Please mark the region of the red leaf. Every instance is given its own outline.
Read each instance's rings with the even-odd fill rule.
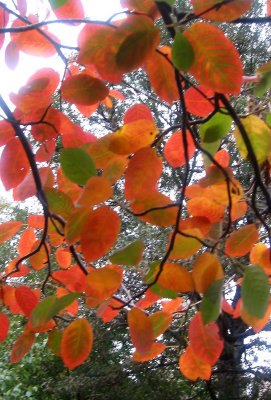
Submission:
[[[253,246],[259,239],[259,235],[256,226],[253,224],[249,224],[237,230],[230,234],[230,235],[226,241],[225,246],[225,251],[228,256],[233,257],[241,257],[247,254],[251,250]]]
[[[79,291],[83,292],[85,290],[86,280],[86,276],[78,265],[74,265],[67,270],[65,270],[57,271],[52,274],[52,278],[58,283],[60,282],[65,286],[71,291]]]
[[[4,120],[1,120],[0,123],[0,146],[2,146],[6,144],[12,139],[15,137],[15,132],[11,124]]]
[[[193,350],[199,359],[211,365],[214,365],[219,357],[223,349],[223,340],[220,338],[219,329],[216,322],[212,322],[206,325],[204,325],[202,317],[200,312],[197,312],[192,319],[189,326],[189,335],[190,345]]]
[[[67,0],[64,2],[60,2],[53,0],[49,0],[50,3],[53,10],[55,14],[58,19],[70,19],[68,18],[77,19],[84,19],[84,15],[85,17],[83,6],[81,0]],[[58,5],[61,4],[61,6]]]
[[[203,13],[202,17],[206,19],[223,22],[232,21],[236,19],[249,10],[252,4],[252,0],[235,0],[225,4],[220,5],[221,1],[219,0],[191,0],[191,4],[193,5],[195,14],[198,15]],[[210,8],[214,8],[208,12],[203,12]],[[217,5],[217,7],[214,6]]]
[[[42,162],[49,161],[53,155],[55,150],[56,145],[56,141],[54,140],[50,140],[41,144],[41,145],[36,153],[36,161],[38,162]]]
[[[23,223],[19,221],[9,221],[11,222],[7,222],[0,225],[0,243],[2,243],[4,242],[16,234],[18,230],[22,227]]]
[[[19,183],[23,181],[29,169],[29,163],[27,157],[19,139],[15,138],[9,141],[6,145],[2,153],[0,161],[0,175],[4,186],[6,190],[16,187]]]
[[[73,76],[69,76],[63,83],[61,89],[63,99],[69,102],[74,103],[80,105],[89,105],[94,104],[98,101],[103,100],[109,93],[109,91],[103,82],[99,79],[93,77],[85,73],[81,73],[81,74]]]
[[[186,163],[185,154],[185,149],[183,140],[183,136],[181,131],[177,131],[168,140],[165,145],[164,154],[167,161],[172,167],[177,168],[182,166]],[[195,148],[194,141],[190,133],[188,131],[187,138],[187,145],[188,159],[190,159],[194,156]]]
[[[92,347],[93,341],[93,332],[91,326],[85,318],[81,318],[74,321],[65,329],[63,335],[61,343],[61,355],[64,363],[69,369],[73,369],[84,362],[88,357]]]
[[[139,120],[144,119],[148,120],[153,121],[153,117],[151,112],[148,106],[144,104],[135,104],[129,108],[126,112],[124,116],[124,124]]]
[[[31,252],[33,245],[36,240],[36,238],[34,230],[31,228],[27,228],[22,234],[18,245],[19,255],[21,257],[23,257]]]
[[[196,22],[191,26],[189,30],[185,31],[184,34],[191,44],[194,51],[195,57],[193,64],[189,71],[199,82],[209,88],[213,89],[214,91],[226,94],[239,94],[242,82],[243,71],[241,61],[238,53],[232,42],[224,34],[219,28],[211,24],[203,22]]]
[[[51,107],[50,107],[45,116],[42,122],[42,123],[34,125],[31,129],[31,133],[34,139],[39,142],[44,142],[47,140],[55,139],[58,137],[60,129],[61,122],[60,117],[60,113],[55,108]]]
[[[0,314],[0,343],[4,341],[8,333],[9,327],[9,322],[8,318],[5,314],[1,313]]]
[[[129,311],[127,317],[128,323],[130,330],[130,334],[133,345],[142,357],[148,354],[151,348],[153,341],[153,331],[152,324],[147,315],[143,311],[138,308],[134,308]]]
[[[211,113],[214,109],[214,105],[213,101],[207,99],[213,97],[214,97],[214,91],[201,85],[195,87],[191,87],[186,91],[184,96],[187,109],[187,111],[197,116],[202,117],[206,116]]]
[[[121,0],[120,3],[123,8],[127,8],[130,10],[134,10],[148,15],[154,18],[158,17],[159,16],[159,12],[157,7],[154,1],[152,0]]]
[[[106,302],[101,303],[97,310],[96,315],[102,319],[104,323],[110,322],[116,315],[118,315],[121,310],[121,308],[120,308],[123,304],[122,302],[116,299],[112,298],[111,298],[104,301]]]
[[[114,244],[118,236],[120,229],[120,217],[115,211],[111,210],[109,206],[102,206],[92,211],[91,211],[84,224],[81,233],[81,241],[82,251],[85,258],[87,262],[93,261],[103,256]]]
[[[35,333],[31,331],[24,331],[19,337],[15,343],[12,349],[11,358],[11,362],[14,363],[18,361],[22,358],[23,358],[26,353],[30,350],[35,340]]]
[[[133,361],[140,362],[145,362],[151,360],[161,354],[167,347],[167,346],[162,343],[158,343],[160,342],[156,343],[152,343],[152,345],[150,349],[147,354],[143,355],[137,351],[133,354]]]
[[[16,288],[15,292],[15,296],[18,303],[18,304],[23,312],[27,317],[29,317],[34,308],[37,306],[38,302],[37,296],[35,295],[31,289],[27,286],[20,286]]]
[[[66,269],[70,266],[72,261],[71,256],[70,250],[67,248],[65,249],[60,247],[56,249],[56,260],[58,264],[59,264],[61,268]]]

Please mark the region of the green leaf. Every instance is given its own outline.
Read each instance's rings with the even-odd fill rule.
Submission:
[[[49,0],[49,2],[53,10],[57,9],[61,7],[67,3],[68,3],[69,0]]]
[[[93,176],[97,174],[96,168],[93,160],[89,154],[85,150],[78,148],[67,148],[62,151],[60,158],[60,162],[64,173],[69,180],[80,185],[85,185],[88,179]]]
[[[207,143],[211,143],[216,141],[220,139],[230,131],[231,126],[232,122],[232,118],[229,116],[218,112],[208,121],[200,126],[200,135],[202,139],[203,142]]]
[[[261,80],[255,87],[253,93],[255,96],[262,97],[267,90],[271,87],[271,72],[266,72],[268,73],[265,73],[261,79]]]
[[[189,41],[184,35],[179,32],[177,32],[175,36],[174,41],[172,47],[172,60],[175,67],[179,70],[186,71],[190,69],[193,63],[194,59],[194,51]]]
[[[170,5],[173,6],[173,4],[174,4],[176,0],[157,0],[157,2],[161,2],[165,1],[166,2]]]
[[[114,253],[110,258],[111,263],[116,264],[118,264],[130,266],[136,265],[141,261],[143,250],[144,252],[144,245],[142,241],[135,241],[126,247]]]
[[[72,201],[69,196],[62,192],[62,191],[55,189],[49,189],[45,191],[50,211],[61,216],[65,219],[69,219],[67,218],[72,214],[74,210],[74,206]]]
[[[218,317],[220,313],[221,305],[222,291],[223,283],[223,279],[219,279],[221,280],[216,280],[212,282],[206,291],[203,298],[200,308],[200,310],[202,314],[203,320],[205,325],[216,320]]]
[[[58,299],[56,296],[50,296],[45,299],[38,304],[32,312],[30,318],[31,316],[31,323],[34,328],[40,326],[46,325],[46,323],[60,311],[69,305],[76,299],[82,295],[78,292],[73,292],[75,293],[70,293]]]
[[[269,301],[269,284],[268,277],[264,271],[260,266],[256,265],[245,267],[245,272],[242,284],[241,294],[243,303],[248,313],[260,319],[264,317]]]

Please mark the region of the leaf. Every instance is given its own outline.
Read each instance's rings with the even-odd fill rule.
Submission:
[[[0,146],[6,145],[8,142],[9,141],[15,137],[15,132],[11,124],[4,120],[1,120],[0,123]]]
[[[80,198],[78,199],[77,204],[85,206],[91,207],[100,203],[102,203],[109,199],[113,194],[112,186],[107,179],[101,176],[92,176],[87,180],[86,185]]]
[[[265,122],[258,117],[254,115],[248,115],[250,116],[240,119],[246,131],[254,152],[256,156],[258,163],[261,164],[269,157],[271,150],[271,130]],[[240,133],[239,129],[236,126],[234,133],[236,144],[241,155],[244,159],[248,160],[249,158],[246,146]]]
[[[61,330],[55,329],[48,334],[48,339],[47,344],[48,346],[56,356],[61,357],[61,344],[63,333]]]
[[[75,242],[79,241],[81,233],[81,230],[90,211],[88,207],[79,207],[81,208],[77,209],[69,216],[65,225],[64,232],[66,242],[70,245],[74,244]]]
[[[84,73],[66,78],[61,87],[61,91],[63,99],[71,103],[82,105],[92,105],[108,96],[109,90],[101,80],[93,77],[85,73]]]
[[[228,256],[233,257],[241,257],[247,254],[251,250],[253,246],[259,239],[259,235],[256,226],[253,224],[249,224],[237,230],[230,234],[226,241],[225,246],[225,251]]]
[[[232,21],[236,19],[249,10],[252,4],[252,0],[235,0],[225,4],[220,5],[221,1],[219,0],[191,0],[191,3],[194,9],[195,14],[198,15],[204,13],[202,16],[203,18],[215,21],[228,22]],[[209,9],[209,8],[213,7],[212,11],[204,12],[204,11]],[[213,6],[217,5],[217,7]]]
[[[52,139],[53,140],[46,141],[46,142],[41,144],[41,145],[37,151],[35,156],[37,162],[42,162],[49,161],[52,157],[54,153],[56,146],[56,141]]]
[[[200,85],[196,87],[191,86],[185,93],[184,96],[186,106],[188,112],[193,114],[197,116],[204,117],[210,114],[214,109],[214,102],[208,99],[214,97],[214,91],[201,85]]]
[[[137,308],[133,308],[128,312],[127,317],[128,325],[130,330],[130,334],[133,345],[138,353],[139,353],[143,356],[147,355],[151,348],[154,339],[153,336],[153,331],[152,324],[150,320],[146,314],[141,309]]]
[[[146,120],[153,121],[153,117],[151,112],[149,108],[146,104],[135,104],[132,106],[125,112],[124,117],[124,125],[129,123],[132,122],[143,119]]]
[[[133,361],[140,362],[144,362],[149,361],[161,354],[167,347],[167,346],[162,343],[155,343],[157,342],[153,343],[148,353],[143,356],[137,350],[133,355]]]
[[[116,315],[118,315],[121,310],[121,306],[123,306],[122,302],[112,297],[108,299],[99,306],[96,313],[97,317],[100,317],[104,323],[110,322]]]
[[[194,290],[194,285],[192,279],[191,273],[185,268],[181,265],[172,263],[165,263],[162,272],[159,277],[157,283],[164,288],[171,290],[175,292],[189,292]]]
[[[0,176],[3,184],[6,190],[16,187],[19,183],[23,181],[29,169],[29,162],[25,152],[19,138],[15,138],[8,141],[1,155],[0,164]]]
[[[67,247],[66,249],[60,247],[56,249],[56,260],[58,264],[59,264],[61,268],[66,269],[71,265],[72,260],[70,251]]]
[[[182,131],[177,131],[169,138],[165,145],[164,151],[164,155],[167,161],[173,168],[177,168],[183,166],[186,162],[184,141]],[[187,135],[186,134],[187,145],[188,161],[193,157],[195,150],[195,146],[194,141],[189,131]]]
[[[95,165],[91,157],[85,150],[78,148],[67,148],[62,150],[61,154],[60,161],[63,171],[67,178],[73,182],[81,185],[85,185],[89,178],[97,174],[96,170]]]
[[[86,283],[86,295],[95,299],[102,301],[113,295],[117,291],[121,284],[122,280],[122,272],[121,268],[113,265],[109,265],[111,266],[104,267],[97,269],[91,270],[87,276]]]
[[[186,71],[190,69],[193,63],[194,59],[194,52],[192,47],[189,41],[182,33],[178,32],[176,32],[176,33],[172,47],[172,60],[175,67],[179,70]]]
[[[159,15],[159,12],[155,3],[155,1],[151,0],[120,0],[120,3],[123,8],[127,8],[130,10],[134,10],[150,16],[154,18],[158,15]]]
[[[220,338],[219,329],[216,323],[212,322],[206,325],[204,325],[201,313],[197,312],[192,319],[190,323],[188,332],[191,346],[193,350],[196,354],[199,359],[211,365],[214,365],[218,359],[223,349],[223,340]]]
[[[200,126],[200,135],[203,142],[208,143],[214,142],[220,139],[230,131],[232,122],[232,118],[228,115],[227,115],[217,112],[214,116],[206,122]]]
[[[58,19],[65,19],[69,18],[76,19],[83,19],[84,17],[84,10],[82,5],[81,0],[49,0],[49,2],[54,12]]]
[[[72,322],[64,331],[61,343],[61,356],[65,365],[70,369],[73,369],[77,366],[83,363],[87,358],[92,348],[93,340],[93,332],[91,326],[85,318],[81,318]]]
[[[195,254],[200,249],[202,245],[201,241],[203,238],[201,231],[197,228],[190,229],[186,229],[182,232],[186,235],[190,235],[194,237],[187,237],[183,235],[179,234],[176,235],[173,248],[170,253],[169,258],[174,260],[179,259],[183,259],[188,258]],[[171,239],[171,235],[167,246],[169,247]]]
[[[37,306],[39,300],[32,290],[27,286],[23,285],[25,286],[20,286],[16,288],[15,292],[15,296],[18,303],[18,304],[23,312],[27,317],[29,317],[34,308]]]
[[[0,224],[0,243],[2,243],[6,241],[17,233],[19,229],[23,226],[23,223],[19,221],[9,221],[11,222],[7,222]]]
[[[269,284],[268,277],[260,266],[256,265],[246,266],[245,269],[244,277],[242,282],[241,295],[244,306],[249,314],[258,318],[263,318],[267,309],[269,301]]]
[[[179,367],[182,374],[187,378],[193,381],[195,381],[199,378],[205,379],[206,380],[210,380],[211,376],[211,366],[209,363],[205,362],[197,357],[197,352],[194,351],[190,344],[186,349],[185,353],[181,355],[181,356],[179,360]]]
[[[142,258],[142,256],[144,249],[144,243],[141,241],[135,241],[124,248],[114,253],[113,254],[110,258],[111,263],[116,264],[126,265],[129,266],[138,265]]]
[[[270,275],[271,270],[270,249],[266,245],[262,243],[257,243],[252,249],[250,253],[250,260],[251,264],[256,264],[263,268],[266,273]]]
[[[46,192],[46,197],[49,205],[50,211],[55,213],[61,216],[66,219],[68,219],[70,215],[74,212],[74,206],[72,201],[69,196],[59,190],[55,189],[47,189]]]
[[[119,155],[129,155],[136,152],[140,149],[150,145],[154,140],[158,132],[158,131],[154,122],[149,120],[138,120],[129,123],[125,125],[117,131],[112,135],[110,137],[109,150]]]
[[[119,28],[119,33],[124,33],[125,37],[117,51],[116,56],[116,66],[123,72],[129,72],[141,66],[152,54],[160,40],[160,32],[151,19],[142,15],[131,15],[127,18],[126,18]]]
[[[156,150],[149,147],[145,147],[137,151],[134,155],[129,162],[127,169],[125,173],[125,198],[128,200],[132,200],[136,198],[138,193],[142,192],[142,187],[148,187],[148,189],[155,189],[157,182],[161,175],[163,166],[162,163],[162,158],[157,156]]]
[[[34,139],[39,142],[44,142],[47,140],[55,139],[58,137],[60,130],[61,123],[59,110],[58,112],[54,107],[50,107],[46,114],[46,115],[43,119],[43,123],[37,124],[32,126],[31,131],[31,133]]]
[[[78,292],[73,292],[75,293],[70,293],[58,299],[56,296],[49,296],[39,303],[31,313],[31,323],[34,328],[37,327],[46,325],[50,320],[62,310],[69,305],[76,299],[82,295]]]
[[[142,189],[142,192],[138,193],[136,198],[131,204],[131,208],[134,213],[141,213],[149,209],[157,207],[163,207],[160,209],[151,211],[139,217],[140,219],[153,225],[165,227],[166,226],[170,226],[175,224],[177,215],[177,207],[170,207],[173,203],[170,198],[155,190],[149,191],[148,190],[144,191]]]
[[[111,210],[109,206],[102,206],[90,212],[89,216],[86,219],[81,232],[81,241],[82,251],[85,258],[86,262],[90,262],[95,260],[101,257],[108,251],[109,251],[114,244],[118,236],[120,229],[120,217],[115,211]]]
[[[112,185],[122,176],[126,169],[128,162],[128,160],[124,157],[120,156],[116,156],[110,160],[106,165],[103,170],[103,172],[102,176],[108,180]]]
[[[187,207],[188,211],[191,215],[195,217],[199,216],[208,218],[209,219],[211,223],[219,222],[223,217],[224,215],[224,208],[220,205],[215,202],[204,197],[197,197],[187,201]]]
[[[171,64],[166,58],[171,58],[171,50],[168,46],[164,46],[159,49],[159,53],[155,52],[152,55],[146,62],[146,70],[149,77],[150,84],[157,95],[163,100],[170,104],[179,99],[179,94],[177,86],[175,80],[174,70]]]
[[[207,87],[212,89],[217,92],[227,94],[239,94],[241,88],[243,71],[241,61],[238,53],[232,42],[224,34],[220,29],[213,25],[203,22],[196,22],[187,30],[184,33],[192,46],[195,57],[193,64],[189,71],[200,83]]]
[[[4,341],[7,336],[9,328],[9,321],[8,317],[5,314],[1,313],[0,314],[0,343]]]
[[[222,293],[223,281],[222,279],[220,280],[216,280],[211,283],[204,294],[200,308],[204,324],[205,325],[216,320],[219,316],[221,309],[221,303]]]
[[[13,363],[17,362],[22,358],[23,358],[26,353],[30,350],[35,340],[35,333],[30,331],[24,331],[19,337],[14,344],[12,349],[11,356],[11,360],[10,358],[11,363]]]
[[[222,267],[220,262],[216,255],[211,253],[206,252],[199,255],[196,260],[193,267],[192,272],[192,276],[195,286],[195,290],[199,293],[205,293],[213,281],[222,280],[224,276]]]
[[[153,338],[155,339],[165,332],[170,325],[172,321],[172,315],[163,311],[158,311],[148,317],[151,322],[153,330]]]

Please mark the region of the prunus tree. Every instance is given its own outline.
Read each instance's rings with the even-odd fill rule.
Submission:
[[[158,361],[160,368],[179,359],[180,372],[190,380],[205,379],[211,398],[243,398],[253,391],[245,381],[253,374],[260,376],[262,372],[242,366],[242,355],[245,349],[244,339],[270,327],[268,323],[271,311],[269,290],[270,258],[270,155],[271,143],[269,90],[271,77],[271,66],[267,59],[270,44],[261,26],[270,23],[270,1],[264,2],[265,14],[249,0],[195,1],[174,8],[174,1],[122,0],[123,13],[105,22],[88,20],[80,0],[51,0],[47,18],[41,20],[27,11],[26,2],[17,0],[11,9],[0,1],[1,44],[5,44],[5,59],[8,66],[19,71],[18,58],[20,52],[41,57],[60,56],[64,69],[43,68],[33,74],[18,92],[9,94],[15,109],[0,96],[3,119],[0,123],[0,144],[4,146],[0,161],[0,175],[6,190],[12,189],[14,201],[22,201],[35,195],[43,210],[42,214],[29,214],[27,221],[8,221],[0,225],[0,239],[2,243],[19,233],[18,254],[2,272],[0,295],[3,307],[0,336],[3,341],[8,333],[8,318],[5,310],[28,319],[24,330],[14,344],[11,353],[11,362],[17,362],[29,351],[39,333],[48,334],[48,345],[72,371],[89,357],[93,342],[94,313],[106,324],[115,318],[128,327],[135,362]],[[237,45],[238,29],[252,24],[256,38],[262,36],[266,51],[257,55],[257,62],[252,61],[252,45],[249,69],[244,35]],[[76,46],[61,43],[50,31],[51,24],[82,25]],[[262,397],[267,387],[257,388]],[[69,113],[76,111],[77,124]]]

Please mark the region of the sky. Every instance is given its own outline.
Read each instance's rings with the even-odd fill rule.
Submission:
[[[0,93],[11,108],[13,109],[14,105],[9,101],[9,94],[12,92],[17,93],[20,87],[24,86],[29,77],[36,71],[45,67],[52,67],[59,71],[63,71],[63,63],[57,55],[49,58],[35,57],[20,53],[20,60],[15,70],[11,70],[6,66],[5,59],[5,48],[8,41],[7,39],[0,52],[1,78]],[[85,11],[86,17],[92,20],[106,20],[115,13],[123,10],[120,5],[120,0],[82,0]],[[76,38],[82,27],[82,25],[76,28],[61,24],[58,24],[49,26],[49,31],[55,34],[61,41],[62,45],[71,45],[77,46]],[[44,14],[45,5],[49,8],[47,1],[41,0],[33,0],[27,1],[28,7],[28,14],[31,13],[36,14],[42,12]],[[0,180],[0,196],[13,201],[12,190],[6,192]],[[6,3],[12,10],[13,8],[11,0],[7,0]],[[53,14],[51,19],[56,19]],[[0,148],[0,155],[2,150],[4,148]],[[0,116],[3,115],[0,109]]]

